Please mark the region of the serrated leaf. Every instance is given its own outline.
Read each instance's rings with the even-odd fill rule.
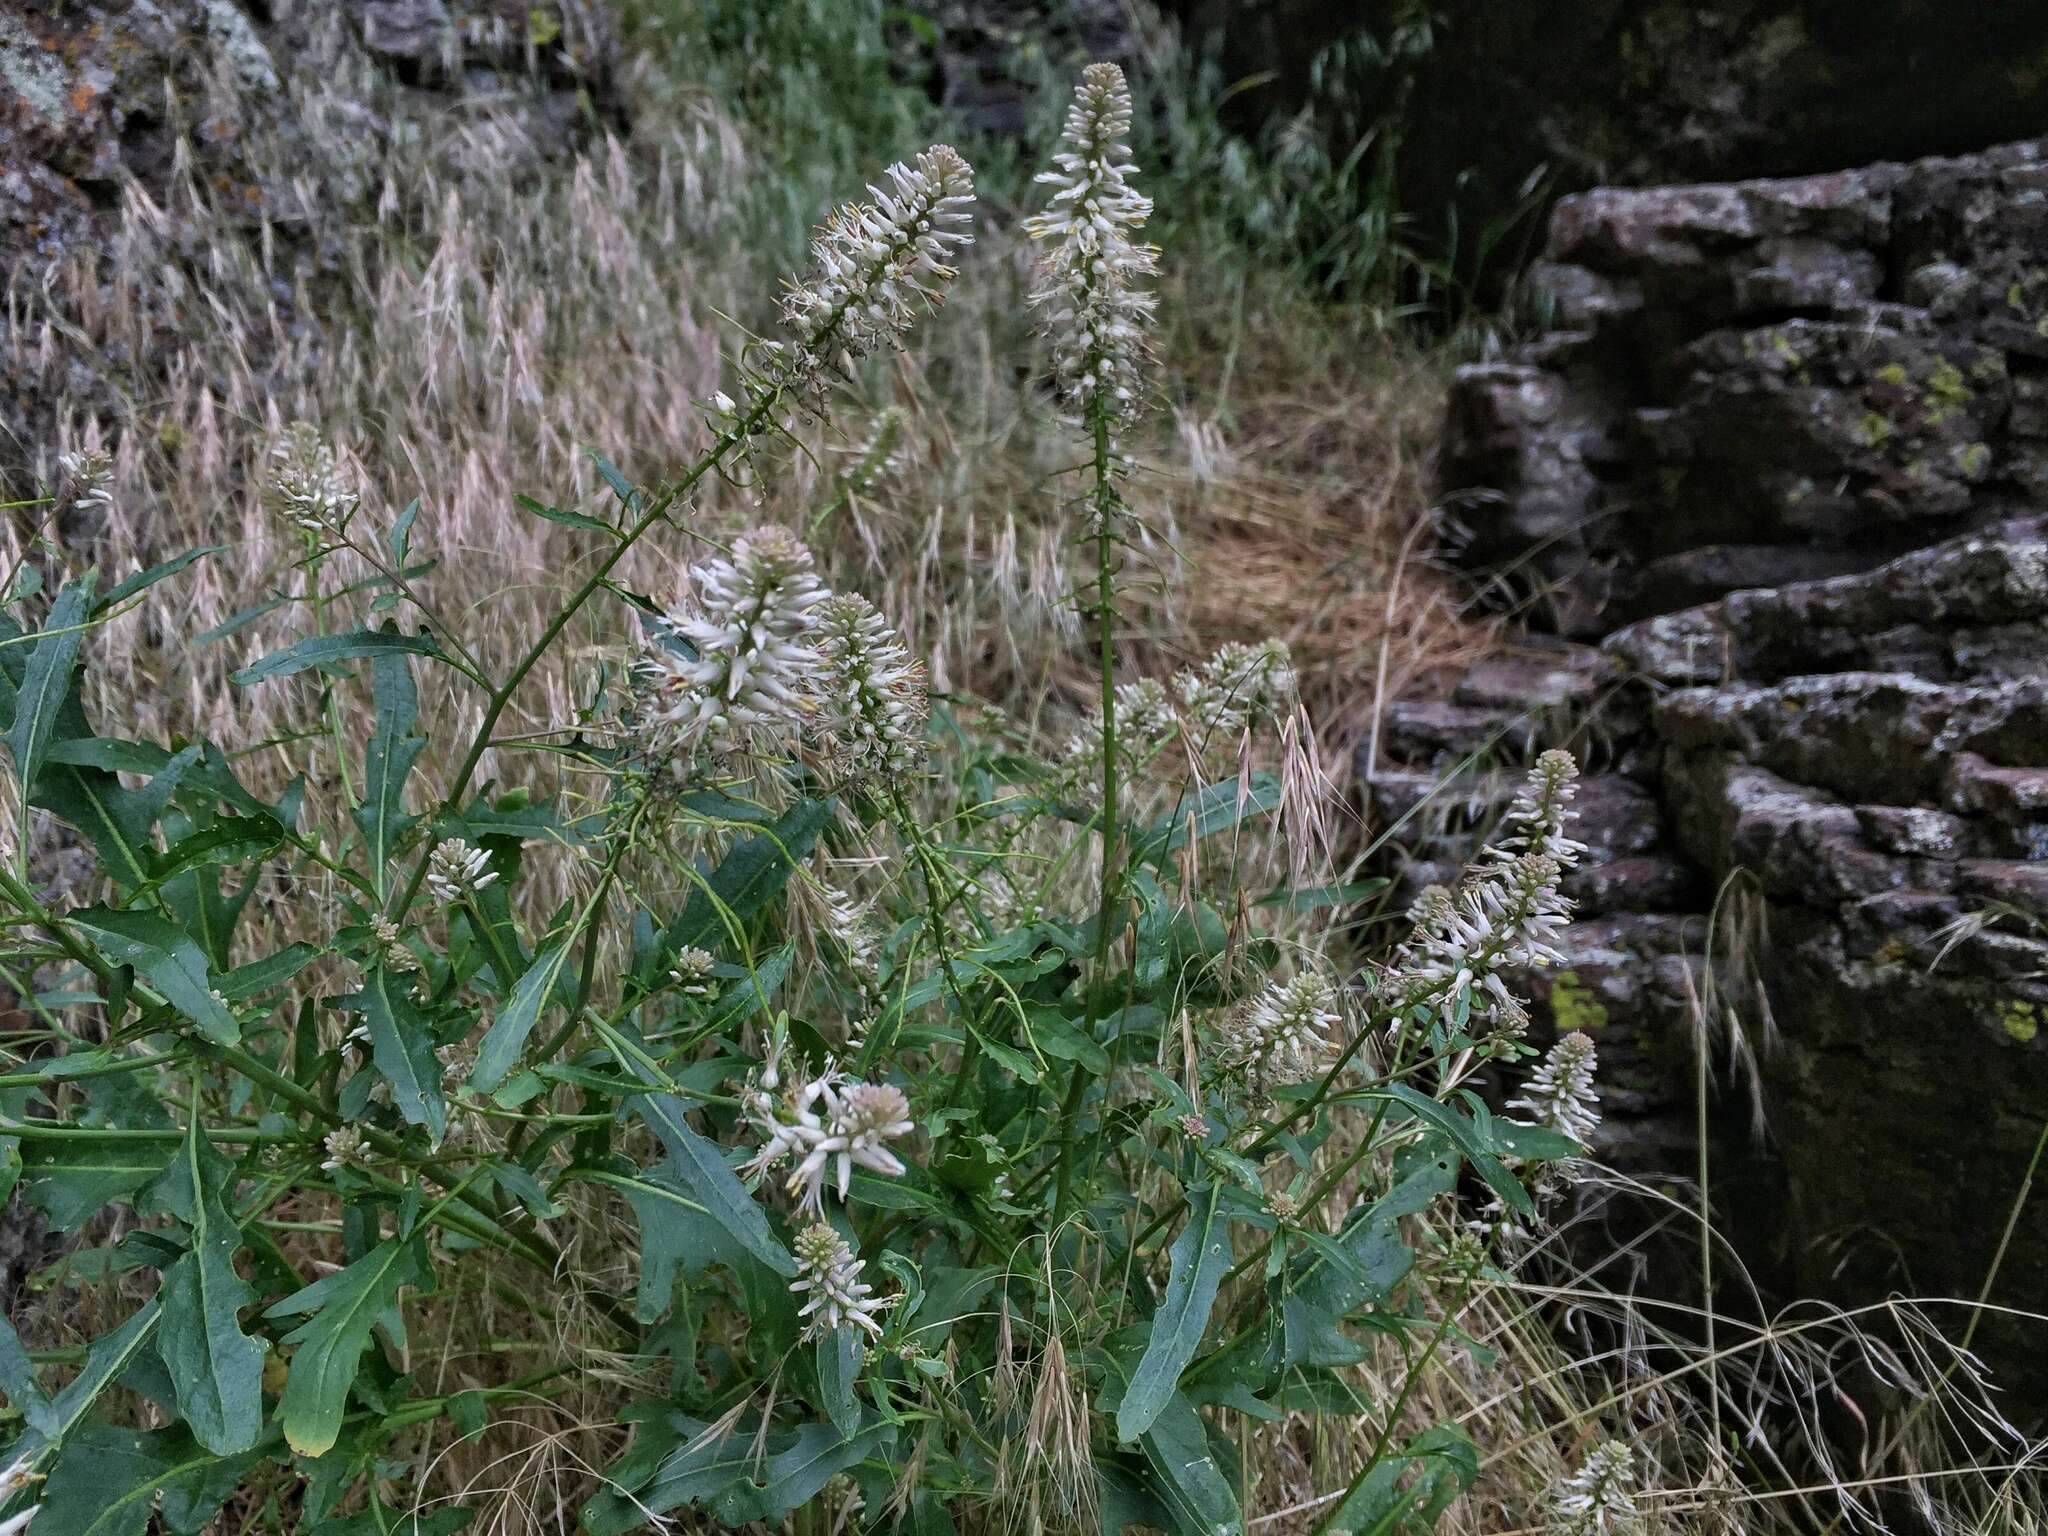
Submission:
[[[773,1519],[814,1499],[832,1477],[863,1460],[891,1435],[891,1426],[879,1425],[849,1437],[830,1424],[813,1423],[799,1427],[790,1446],[776,1452],[748,1478],[730,1484],[711,1501],[712,1513],[729,1527]]]
[[[163,1528],[173,1536],[196,1536],[220,1509],[257,1457],[253,1451],[225,1458],[201,1447],[181,1425],[146,1432],[97,1424],[83,1428],[67,1443],[47,1482],[34,1526],[39,1536],[140,1536],[150,1525],[152,1510],[160,1507]]]
[[[163,1172],[170,1150],[168,1142],[116,1141],[28,1140],[21,1155],[25,1197],[48,1216],[59,1231],[73,1231],[110,1203],[132,1194]]]
[[[54,1408],[35,1373],[34,1367],[9,1320],[0,1315],[0,1390],[31,1429],[46,1435],[55,1427],[56,1420]]]
[[[394,631],[359,630],[335,634],[309,636],[229,675],[232,683],[245,687],[269,680],[291,676],[310,668],[342,661],[396,654],[413,654],[439,658],[443,654],[430,634],[406,635]]]
[[[373,1507],[348,1516],[323,1520],[317,1527],[317,1536],[452,1536],[468,1527],[478,1512],[475,1507],[463,1508],[442,1505],[426,1510],[396,1508],[376,1499]]]
[[[1217,1463],[1202,1418],[1184,1396],[1177,1392],[1171,1394],[1139,1441],[1155,1492],[1176,1536],[1241,1536],[1243,1524],[1232,1483]]]
[[[777,1274],[790,1278],[797,1270],[791,1253],[776,1237],[761,1206],[753,1200],[716,1145],[691,1129],[684,1121],[686,1105],[673,1095],[649,1091],[630,1100],[635,1110],[658,1135],[671,1157],[649,1173],[662,1172],[674,1178],[683,1194],[700,1204],[721,1230],[743,1250]]]
[[[447,1113],[441,1086],[441,1067],[426,1021],[412,1001],[409,982],[378,963],[366,971],[363,988],[351,1001],[361,1008],[370,1031],[373,1067],[391,1085],[392,1103],[409,1124],[425,1125],[436,1144],[446,1135]]]
[[[1472,1118],[1399,1082],[1382,1088],[1363,1091],[1355,1097],[1362,1099],[1387,1098],[1407,1108],[1414,1116],[1449,1138],[1488,1185],[1510,1209],[1525,1215],[1533,1214],[1534,1204],[1523,1184],[1504,1167],[1491,1143],[1480,1135]]]
[[[379,1317],[394,1306],[404,1285],[426,1285],[432,1275],[424,1253],[424,1236],[387,1239],[341,1271],[326,1276],[269,1308],[265,1317],[280,1318],[312,1313],[308,1320],[282,1341],[296,1346],[277,1413],[287,1439],[299,1455],[320,1456],[336,1443],[363,1352]]]
[[[1380,1460],[1331,1515],[1325,1528],[1335,1536],[1425,1536],[1451,1502],[1472,1485],[1478,1475],[1478,1453],[1467,1432],[1453,1423],[1435,1425]]]
[[[1189,1193],[1189,1220],[1171,1248],[1168,1286],[1160,1307],[1154,1315],[1146,1349],[1134,1371],[1117,1412],[1118,1439],[1129,1442],[1145,1432],[1177,1391],[1180,1376],[1199,1348],[1221,1280],[1230,1267],[1233,1255],[1221,1206],[1222,1185],[1213,1183]]]
[[[1193,840],[1203,839],[1273,810],[1281,803],[1281,783],[1270,773],[1258,772],[1242,790],[1237,777],[1215,782],[1182,799],[1172,811],[1134,834],[1131,847],[1133,860],[1156,862]]]
[[[156,1340],[157,1350],[175,1390],[178,1407],[198,1444],[218,1456],[231,1456],[255,1446],[262,1429],[262,1373],[266,1344],[241,1332],[236,1313],[256,1297],[234,1268],[233,1258],[242,1236],[222,1197],[232,1185],[231,1167],[201,1137],[195,1116],[174,1172],[184,1188],[191,1249],[165,1272],[159,1299],[161,1314]]]
[[[233,969],[220,976],[217,989],[231,1001],[245,1000],[283,984],[323,953],[308,943],[296,943],[277,953]]]
[[[768,828],[739,840],[705,880],[706,889],[693,890],[680,915],[664,935],[662,953],[666,958],[689,946],[715,949],[729,940],[728,922],[741,924],[761,910],[782,891],[798,863],[806,857],[832,816],[832,802],[806,799],[800,801]]]
[[[578,1170],[572,1177],[616,1187],[631,1203],[641,1228],[640,1273],[635,1302],[635,1316],[641,1323],[656,1323],[669,1308],[676,1272],[693,1273],[712,1262],[733,1262],[740,1250],[729,1241],[702,1204],[682,1193],[682,1176],[660,1165],[638,1178],[595,1170]]]
[[[762,1465],[763,1457],[751,1434],[727,1427],[722,1432],[661,1402],[634,1404],[621,1418],[635,1426],[629,1451],[606,1474],[606,1488],[587,1503],[581,1513],[581,1524],[593,1536],[617,1536],[646,1529],[648,1519],[688,1503],[706,1503]]]
[[[1358,1350],[1338,1329],[1342,1319],[1369,1302],[1380,1302],[1411,1272],[1415,1255],[1400,1233],[1400,1218],[1416,1213],[1456,1185],[1456,1165],[1448,1149],[1437,1143],[1441,1155],[1423,1161],[1375,1203],[1353,1214],[1336,1237],[1310,1241],[1308,1259],[1292,1272],[1282,1304],[1285,1362],[1291,1365],[1342,1365],[1356,1362]]]
[[[47,746],[59,737],[59,720],[71,691],[72,673],[91,607],[94,576],[90,572],[62,588],[29,655],[18,689],[6,739],[15,762],[18,782],[32,790],[36,785]]]
[[[372,667],[375,723],[364,757],[364,799],[353,815],[364,840],[365,864],[380,902],[389,893],[390,868],[397,841],[416,819],[404,815],[403,787],[426,741],[413,733],[417,718],[418,695],[409,660],[403,652],[378,655]]]
[[[565,937],[542,951],[520,977],[478,1047],[475,1065],[467,1084],[476,1093],[492,1093],[518,1063],[527,1040],[550,999],[569,961],[571,942]]]
[[[204,954],[193,940],[163,917],[147,911],[93,907],[76,910],[68,917],[71,925],[85,932],[106,957],[119,965],[130,965],[175,1008],[219,1044],[239,1043],[240,1025],[215,992],[215,982]]]

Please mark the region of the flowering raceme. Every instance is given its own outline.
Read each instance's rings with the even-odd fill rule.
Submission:
[[[853,1325],[878,1338],[881,1334],[879,1316],[895,1299],[872,1296],[872,1288],[859,1278],[865,1262],[855,1258],[846,1241],[830,1226],[820,1221],[798,1235],[793,1248],[799,1273],[789,1290],[809,1297],[799,1309],[799,1316],[804,1319],[806,1340],[829,1335],[842,1326]]]
[[[1296,691],[1296,676],[1288,648],[1282,641],[1268,640],[1257,644],[1227,643],[1199,667],[1176,676],[1174,688],[1192,732],[1217,744],[1233,743],[1254,721],[1280,713],[1293,701]]]
[[[908,166],[898,162],[884,173],[888,186],[870,185],[871,203],[850,203],[833,213],[813,241],[814,276],[806,283],[788,285],[783,316],[798,338],[797,376],[806,379],[894,340],[912,322],[915,302],[937,303],[940,287],[957,274],[946,258],[971,238],[965,231],[973,198],[972,170],[950,146],[934,145]]]
[[[1157,250],[1134,239],[1150,215],[1152,202],[1128,185],[1135,168],[1125,139],[1132,124],[1132,100],[1121,68],[1100,62],[1086,69],[1066,119],[1061,148],[1053,157],[1054,168],[1035,178],[1055,188],[1045,211],[1025,222],[1026,232],[1044,248],[1030,302],[1044,310],[1044,330],[1052,342],[1061,393],[1072,408],[1084,414],[1097,403],[1109,419],[1122,422],[1137,414],[1143,403],[1141,373],[1148,349],[1145,330],[1156,301],[1140,284],[1157,272]]]
[[[304,421],[294,421],[271,451],[270,473],[265,486],[265,500],[276,515],[310,533],[330,533],[339,529],[353,511],[359,499],[342,474],[333,449],[314,426]]]
[[[1527,1081],[1520,1095],[1508,1102],[1508,1109],[1525,1111],[1536,1123],[1585,1145],[1600,1123],[1596,1082],[1597,1052],[1594,1041],[1582,1031],[1572,1031],[1559,1039]]]
[[[1223,1031],[1223,1065],[1244,1073],[1259,1087],[1304,1081],[1316,1072],[1333,1042],[1330,1033],[1341,1021],[1336,990],[1321,974],[1306,971],[1283,983],[1271,982],[1250,1004],[1230,1014]]]
[[[1572,906],[1558,889],[1563,870],[1578,859],[1582,846],[1565,835],[1577,768],[1567,753],[1544,752],[1509,811],[1502,838],[1483,853],[1457,893],[1433,886],[1417,904],[1415,933],[1396,956],[1396,969],[1404,984],[1430,994],[1445,1024],[1454,1023],[1466,998],[1474,1017],[1516,1034],[1526,1025],[1526,1011],[1507,985],[1503,972],[1564,963],[1560,943]]]
[[[819,725],[825,734],[831,771],[842,782],[897,782],[914,770],[922,755],[929,708],[922,664],[911,659],[897,634],[868,600],[852,593],[836,593],[817,608],[818,651],[823,661],[817,689],[821,707]]]
[[[690,572],[694,600],[679,600],[658,623],[662,633],[644,646],[639,664],[642,687],[638,720],[655,750],[691,754],[700,749],[755,745],[794,733],[804,723],[821,666],[820,654],[807,638],[817,623],[816,609],[831,595],[815,574],[811,553],[789,533],[773,527],[754,530],[736,539],[730,556],[711,559]]]

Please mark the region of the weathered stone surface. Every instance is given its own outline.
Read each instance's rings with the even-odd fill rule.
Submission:
[[[1981,4],[1940,19],[1920,0],[1574,0],[1570,6],[1446,0],[1420,11],[1406,0],[1167,0],[1219,47],[1223,79],[1251,84],[1230,104],[1248,117],[1338,110],[1339,156],[1382,111],[1397,112],[1402,142],[1391,172],[1414,238],[1430,241],[1448,229],[1496,234],[1529,205],[1532,172],[1565,193],[1596,185],[1638,187],[1807,173],[1960,152],[2038,132],[2048,117],[2048,9],[2029,3]],[[1755,266],[1772,279],[1782,269],[1792,299],[1837,281],[1838,244],[1834,241]],[[1496,245],[1496,260],[1512,264],[1513,235]]]
[[[1555,299],[1560,331],[1459,379],[1449,407],[1442,467],[1472,565],[1535,573],[1540,624],[1600,642],[1605,683],[1546,718],[1561,745],[1593,744],[1630,767],[1628,799],[1585,783],[1601,850],[1572,880],[1584,909],[1568,936],[1571,982],[1533,980],[1555,1029],[1598,1018],[1629,1129],[1609,1146],[1616,1157],[1684,1151],[1691,1105],[1673,1076],[1695,1029],[1744,1025],[1791,1219],[1776,1225],[1790,1285],[1972,1295],[1992,1260],[2048,1091],[2048,514],[2048,319],[2048,160],[2036,142],[1967,157],[1767,183],[1592,193],[1560,203],[1536,283]],[[1438,681],[1410,726],[1387,730],[1394,767],[1420,778],[1451,765],[1431,738],[1470,740],[1518,712],[1500,691]],[[2033,1307],[2048,1259],[2048,1207],[2023,1212],[1996,1299]],[[2041,1340],[1993,1324],[1985,1335],[2015,1389],[2048,1379]],[[1484,815],[1424,831],[1431,868],[1450,868]],[[1393,772],[1372,781],[1375,806],[1415,803],[1427,791]],[[1602,699],[1651,700],[1594,730]],[[1706,970],[1741,1006],[1714,1016]],[[1485,784],[1439,797],[1491,802]],[[1539,732],[1500,737],[1526,756]],[[1718,1114],[1746,1119],[1741,1094]]]
[[[273,7],[236,0],[81,0],[50,6],[0,0],[0,269],[35,271],[104,236],[125,185],[134,181],[162,206],[181,140],[205,186],[234,190],[251,223],[269,217],[290,230],[290,182],[309,158],[335,154],[335,145],[301,118],[295,72],[322,65],[323,112],[347,117],[350,104],[330,98],[352,71],[335,67],[336,48],[356,44],[411,85],[432,86],[438,94],[490,99],[493,111],[519,119],[534,150],[545,154],[575,142],[581,116],[616,109],[617,33],[605,0],[557,0],[542,6],[511,0],[465,4],[458,19],[440,0],[369,0],[357,7]],[[258,144],[294,146],[298,163],[286,167],[255,151]],[[347,131],[368,131],[377,115],[358,103]]]
[[[2047,141],[2030,141],[1971,156],[1780,180],[1697,187],[1602,188],[1560,201],[1529,286],[1560,328],[1507,360],[1462,369],[1447,412],[1440,470],[1464,559],[1537,593],[1553,625],[1578,636],[1741,589],[1862,571],[1920,545],[2034,511],[2048,479],[2048,391],[2038,365],[2048,353]]]

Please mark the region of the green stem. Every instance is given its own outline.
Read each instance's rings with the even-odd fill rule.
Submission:
[[[616,541],[612,549],[547,625],[506,678],[489,696],[482,720],[441,804],[443,812],[457,807],[490,744],[497,725],[517,689],[584,605],[604,586],[610,574],[645,535],[740,443],[751,437],[781,399],[787,384],[782,383],[762,392],[746,416],[720,436],[709,451],[663,494],[652,499],[643,515]],[[417,896],[433,852],[441,840],[439,832],[430,835],[390,917],[398,922]]]
[[[1117,495],[1114,487],[1107,406],[1099,397],[1092,402],[1094,503],[1098,570],[1096,609],[1101,720],[1101,824],[1100,888],[1095,955],[1085,1008],[1084,1032],[1092,1039],[1099,1021],[1100,999],[1107,992],[1112,914],[1121,895],[1118,874],[1120,792],[1114,670],[1115,610],[1115,558]],[[1061,1112],[1053,1223],[1056,1227],[1066,1215],[1071,1197],[1074,1145],[1088,1080],[1080,1062],[1071,1067]]]

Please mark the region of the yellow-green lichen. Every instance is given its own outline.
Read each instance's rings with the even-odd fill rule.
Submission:
[[[1981,478],[1990,465],[1991,453],[1987,443],[1974,442],[1965,446],[1960,452],[1958,458],[1959,465],[1965,478],[1972,480]]]
[[[1975,398],[1960,369],[1950,361],[1942,358],[1929,373],[1923,398],[1927,411],[1927,420],[1930,425],[1938,425]]]
[[[1873,448],[1879,446],[1892,435],[1893,429],[1891,422],[1880,412],[1873,409],[1865,412],[1858,426],[1858,436],[1864,445]]]
[[[1578,1031],[1596,1035],[1608,1023],[1608,1011],[1573,969],[1558,972],[1553,981],[1550,994],[1550,1008],[1556,1029],[1561,1034]]]
[[[1902,364],[1895,362],[1884,365],[1876,370],[1874,376],[1879,382],[1895,386],[1903,386],[1909,382],[1908,372]]]
[[[2043,1011],[2041,1005],[2029,1000],[2013,999],[1995,1006],[1998,1019],[2005,1032],[2015,1041],[2025,1043],[2033,1041],[2039,1035]]]

